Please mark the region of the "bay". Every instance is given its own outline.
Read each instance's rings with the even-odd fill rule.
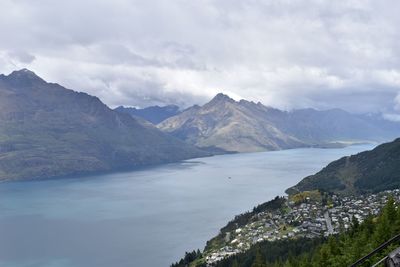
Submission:
[[[168,266],[183,256],[185,251],[204,247],[206,241],[216,235],[223,226],[236,215],[244,212],[259,204],[269,200],[278,195],[284,195],[284,190],[300,181],[304,177],[314,173],[333,160],[362,151],[372,149],[375,145],[357,145],[344,148],[328,149],[305,148],[280,151],[224,155],[190,160],[128,172],[69,179],[1,183],[0,188],[0,266],[16,267],[103,267]]]

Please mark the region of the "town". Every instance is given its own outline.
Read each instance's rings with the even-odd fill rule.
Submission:
[[[253,215],[248,224],[237,228],[230,232],[226,232],[220,246],[204,252],[207,265],[213,266],[212,264],[232,255],[245,251],[252,245],[262,241],[271,241],[301,237],[312,238],[331,235],[339,233],[349,228],[355,219],[360,223],[369,215],[377,215],[385,204],[390,195],[397,201],[400,201],[400,189],[381,192],[376,194],[359,195],[352,197],[343,197],[333,194],[323,198],[319,192],[303,192],[297,195],[285,198],[284,206],[271,212],[261,212]]]

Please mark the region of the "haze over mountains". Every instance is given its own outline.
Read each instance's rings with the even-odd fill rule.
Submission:
[[[151,164],[167,162],[208,155],[192,146],[163,133],[154,127],[145,125],[126,114],[119,113],[110,109],[96,97],[70,90],[53,83],[48,83],[29,70],[24,69],[19,71],[15,71],[8,76],[0,75],[0,180],[43,178],[115,170]]]
[[[194,106],[173,117],[167,119],[158,125],[160,129],[199,147],[206,148],[214,148],[237,152],[250,152],[268,150],[274,150],[312,146],[330,147],[354,142],[373,141],[381,142],[392,139],[398,136],[400,132],[400,123],[387,121],[376,115],[355,115],[339,109],[320,111],[312,109],[293,110],[289,112],[267,107],[259,103],[250,102],[245,100],[236,101],[224,94],[218,94],[208,103],[202,106]]]
[[[120,106],[113,110],[120,112],[125,113],[126,113],[135,117],[140,117],[152,123],[153,124],[157,124],[170,117],[180,114],[181,112],[178,106],[174,105],[168,105],[163,107],[157,106],[152,106],[141,109],[136,108],[132,107],[126,107]]]

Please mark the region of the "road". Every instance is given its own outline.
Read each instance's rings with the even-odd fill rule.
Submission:
[[[332,227],[331,219],[327,210],[324,214],[324,215],[326,222],[329,236],[330,234],[331,236],[334,232],[333,225]]]

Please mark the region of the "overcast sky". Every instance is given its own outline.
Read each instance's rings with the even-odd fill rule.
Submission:
[[[203,103],[218,92],[224,92],[237,99],[243,98],[283,109],[310,107],[321,109],[339,107],[355,112],[383,112],[394,119],[400,111],[400,1],[352,0],[339,1],[267,0],[223,0],[219,1],[205,0],[139,0],[71,0],[65,1],[43,0],[0,0],[0,72],[7,74],[15,69],[29,68],[48,81],[57,82],[69,88],[90,93],[99,97],[110,106],[124,105],[141,107],[156,104],[177,104],[183,106]]]

